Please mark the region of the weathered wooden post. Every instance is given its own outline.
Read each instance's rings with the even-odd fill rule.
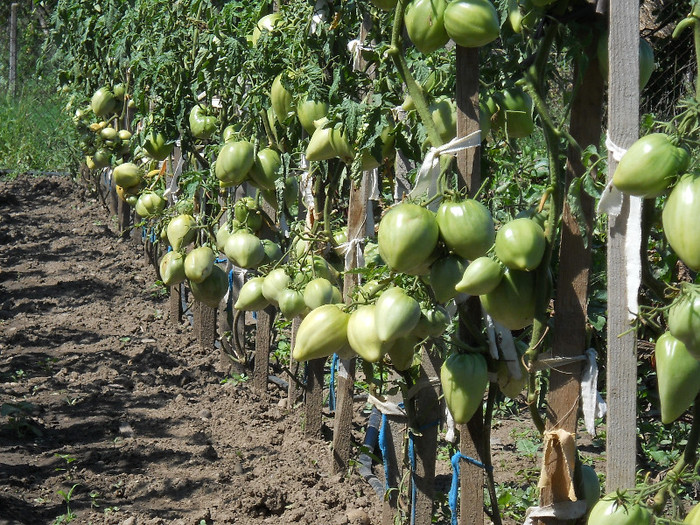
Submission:
[[[9,29],[10,33],[9,38],[9,94],[13,99],[16,95],[17,71],[17,57],[18,53],[17,48],[17,27],[18,21],[17,19],[18,3],[12,3],[10,13],[10,25]]]
[[[607,433],[606,492],[634,487],[636,470],[636,394],[637,367],[636,334],[631,327],[631,320],[636,314],[637,294],[641,270],[634,262],[640,251],[640,234],[641,199],[634,197],[623,196],[619,215],[609,214],[608,229],[608,298],[607,399],[608,405],[607,426],[616,430]],[[608,135],[611,143],[626,149],[638,138],[639,104],[639,3],[635,0],[609,1],[609,40]],[[608,179],[611,179],[618,162],[612,152],[608,152]],[[632,244],[631,235],[639,236]]]

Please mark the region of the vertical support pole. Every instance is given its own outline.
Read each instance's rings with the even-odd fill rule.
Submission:
[[[292,409],[300,395],[300,390],[297,382],[299,379],[299,371],[300,365],[298,361],[294,360],[290,351],[290,358],[288,380],[288,408]],[[295,317],[292,322],[291,333],[291,348],[294,348],[295,341],[299,326],[301,323],[300,317]]]
[[[466,136],[480,128],[479,89],[479,48],[465,48],[457,45],[456,56],[457,81],[456,86],[457,121],[457,137]],[[462,463],[460,473],[461,498],[460,503],[460,525],[483,523],[484,516],[483,507],[484,501],[483,491],[484,481],[484,474],[483,470],[468,463]],[[467,189],[469,195],[474,196],[481,184],[480,161],[480,147],[460,151],[457,156],[457,168],[460,176],[458,181],[460,186]],[[478,409],[467,425],[460,425],[460,452],[466,456],[482,459],[483,447],[491,445],[483,443],[483,411]],[[469,315],[477,323],[481,323],[481,308],[477,297],[471,297],[465,308],[460,308],[460,316]],[[465,330],[461,328],[460,333],[465,338],[469,337]]]
[[[608,318],[607,379],[608,405],[607,426],[616,430],[607,434],[606,492],[634,487],[636,467],[636,399],[637,361],[636,334],[630,327],[629,298],[625,284],[628,279],[628,254],[624,251],[630,227],[639,227],[630,223],[631,199],[625,195],[621,212],[617,217],[609,217],[608,232]],[[611,141],[620,147],[627,148],[638,138],[639,102],[639,3],[635,0],[622,0],[609,3],[609,51],[608,130]],[[617,163],[610,153],[608,161],[608,180],[612,179]]]
[[[169,319],[171,323],[175,324],[179,324],[183,313],[182,308],[182,301],[181,297],[182,289],[182,285],[178,284],[170,287],[169,306]]]
[[[406,416],[386,415],[386,427],[381,431],[386,434],[388,445],[384,459],[385,469],[385,485],[389,491],[385,497],[382,510],[382,525],[394,525],[396,521],[396,516],[398,509],[398,501],[401,496],[399,490],[404,461],[403,447],[406,433]],[[388,396],[387,402],[397,404],[403,401],[402,395],[398,393]],[[393,373],[392,381],[398,380],[398,374]]]
[[[583,355],[586,349],[587,298],[591,256],[590,244],[585,245],[583,234],[590,240],[593,217],[593,198],[582,193],[581,202],[586,224],[586,232],[580,232],[578,222],[567,202],[564,201],[559,262],[559,273],[554,320],[552,357],[570,357]],[[570,133],[583,148],[598,143],[600,138],[604,84],[595,58],[595,49],[591,48],[586,54],[591,57],[572,106],[570,126]],[[547,430],[562,429],[572,434],[576,434],[580,393],[581,363],[577,363],[551,369],[550,388],[547,398]],[[540,506],[569,501],[568,488],[553,484],[543,488],[540,495]],[[577,150],[569,147],[566,177],[567,189],[574,178],[586,174]],[[548,464],[543,466],[547,479],[557,479],[557,469],[564,467],[564,458],[559,456],[559,447],[554,447]],[[547,524],[564,524],[564,520],[548,520]],[[574,79],[582,73],[577,65],[574,72]]]
[[[307,362],[307,372],[305,408],[305,432],[306,436],[316,438],[321,437],[322,423],[323,390],[324,378],[325,358],[311,360]]]
[[[16,95],[17,71],[17,57],[18,53],[17,48],[17,14],[19,3],[11,3],[10,19],[9,52],[9,91],[10,97],[14,98]]]
[[[195,330],[200,348],[207,351],[214,349],[216,337],[216,314],[217,310],[208,306],[198,301],[195,301]]]

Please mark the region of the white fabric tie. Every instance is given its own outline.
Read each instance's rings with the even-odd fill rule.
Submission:
[[[595,418],[602,418],[607,411],[607,406],[597,389],[598,373],[597,361],[596,360],[597,354],[593,348],[589,348],[585,353],[587,362],[582,374],[581,381],[581,397],[582,409],[584,416],[584,424],[587,432],[592,436],[596,437],[595,422]]]
[[[610,216],[617,217],[621,212],[623,197],[622,192],[615,187],[612,182],[612,176],[603,191],[600,198],[597,209],[597,214],[606,213]],[[610,138],[609,134],[606,134],[606,147],[611,154],[614,160],[619,163],[627,150],[616,145]]]
[[[362,246],[363,238],[355,238],[340,244],[338,247],[344,256],[344,264],[345,270],[351,269],[351,267],[353,256],[353,251],[356,255],[357,267],[364,267],[365,264]]]
[[[370,394],[368,397],[368,402],[377,408],[381,413],[385,415],[402,416],[406,416],[405,410],[394,403],[386,401],[383,401],[375,397]]]
[[[417,197],[428,191],[429,197],[435,194],[437,190],[437,179],[440,173],[440,156],[448,154],[455,156],[459,152],[463,150],[479,146],[481,143],[481,131],[478,130],[466,136],[457,138],[438,147],[431,147],[426,156],[416,177],[414,188],[410,191],[409,196],[413,198]]]

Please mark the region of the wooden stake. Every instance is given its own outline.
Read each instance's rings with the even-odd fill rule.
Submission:
[[[18,54],[17,45],[17,14],[19,3],[12,3],[11,6],[10,17],[9,68],[9,91],[10,97],[14,98],[16,95],[17,73],[17,58]]]
[[[269,356],[271,348],[272,334],[272,328],[276,312],[276,308],[271,305],[263,310],[257,311],[255,350],[255,358],[253,378],[254,388],[259,392],[267,392],[269,369]]]
[[[312,360],[307,362],[308,370],[306,387],[305,408],[305,434],[309,437],[320,438],[322,429],[323,386],[324,384],[324,371],[326,358]]]

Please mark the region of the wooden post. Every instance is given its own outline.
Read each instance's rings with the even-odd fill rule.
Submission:
[[[305,433],[308,437],[321,438],[322,422],[323,392],[324,378],[325,358],[311,360],[307,362],[307,373],[305,407]]]
[[[118,198],[117,209],[118,226],[120,233],[120,237],[123,239],[127,239],[131,236],[132,212],[131,207],[125,202]],[[111,191],[116,195],[116,189],[113,187]]]
[[[293,358],[290,351],[290,358],[288,380],[288,408],[292,410],[300,395],[300,390],[297,382],[299,379],[299,375],[300,363]],[[294,346],[297,332],[301,321],[299,317],[295,317],[292,322],[291,333],[291,348],[295,347]]]
[[[208,306],[198,301],[195,301],[195,330],[199,346],[203,350],[213,350],[215,345],[216,335],[216,314],[217,310]]]
[[[630,198],[625,195],[620,216],[609,217],[608,232],[608,297],[607,400],[608,406],[607,427],[615,430],[607,432],[606,492],[634,487],[636,468],[636,391],[637,370],[636,333],[631,329],[628,302],[633,298],[628,297],[625,284],[628,276],[627,261],[625,250],[630,212]],[[622,148],[627,148],[638,138],[639,102],[639,5],[637,0],[620,0],[609,4],[609,77],[608,100],[608,130],[611,141]],[[612,179],[617,163],[610,152],[608,162],[608,179]]]
[[[457,46],[456,57],[457,78],[456,89],[457,119],[457,137],[463,137],[480,129],[479,90],[479,49]],[[483,505],[484,470],[462,461],[460,471],[461,498],[460,503],[460,525],[482,524],[484,518]],[[480,147],[460,151],[457,156],[457,168],[460,175],[459,182],[460,187],[466,188],[470,196],[474,195],[481,185],[480,162]],[[483,443],[483,410],[477,410],[474,416],[467,425],[460,425],[460,451],[463,455],[481,460],[484,447],[491,445]],[[477,323],[481,323],[481,307],[477,297],[471,297],[465,307],[460,309],[460,315],[468,315]],[[463,338],[470,339],[467,331],[462,327],[459,332]]]
[[[382,510],[382,525],[395,525],[399,498],[404,496],[399,494],[399,488],[401,484],[401,476],[403,471],[404,457],[403,451],[406,434],[406,417],[397,415],[387,415],[385,420],[386,428],[382,429],[386,436],[389,445],[386,451],[386,458],[384,458],[385,470],[385,485],[389,491],[386,495]],[[402,395],[398,393],[387,397],[388,402],[397,404],[403,401]],[[394,371],[392,380],[396,381],[399,376]]]
[[[175,324],[179,324],[181,320],[183,312],[182,307],[182,300],[181,296],[182,290],[182,284],[178,284],[170,287],[169,306],[169,319],[171,323]]]
[[[584,245],[584,233],[590,242],[592,232],[593,210],[593,199],[582,191],[581,202],[586,224],[586,231],[582,233],[568,203],[564,202],[559,262],[559,272],[554,320],[552,357],[567,357],[582,356],[586,349],[587,300],[590,263],[591,259],[590,244]],[[570,126],[570,133],[582,147],[597,145],[600,139],[603,95],[603,81],[595,58],[588,65],[572,106]],[[580,362],[551,369],[550,388],[547,398],[547,430],[564,430],[572,434],[576,434],[580,393],[580,379],[582,367]],[[570,501],[568,487],[558,485],[544,487],[540,494],[540,507]],[[586,174],[578,152],[569,147],[566,179],[568,187],[573,179]],[[543,466],[548,479],[557,479],[557,470],[564,466],[558,448],[553,448],[549,463]],[[566,520],[547,520],[547,524],[565,524]],[[589,49],[588,56],[595,57],[595,49]],[[574,72],[574,79],[580,73],[578,66]]]
[[[267,392],[268,385],[269,365],[269,356],[271,348],[272,334],[272,328],[276,312],[276,308],[271,305],[266,308],[257,312],[255,347],[255,358],[253,380],[254,388],[259,392]]]
[[[9,51],[9,94],[13,99],[16,95],[17,71],[17,57],[18,53],[17,48],[17,14],[19,3],[11,3],[10,20]]]

